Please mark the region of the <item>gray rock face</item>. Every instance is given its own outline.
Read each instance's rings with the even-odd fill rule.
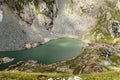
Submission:
[[[89,2],[83,0],[82,2],[78,0],[76,0],[73,2],[70,0],[63,0],[65,1],[57,0],[48,0],[50,1],[44,0],[33,0],[29,1],[9,0],[5,0],[7,4],[7,5],[4,5],[3,9],[3,20],[0,24],[0,38],[0,51],[13,50],[19,50],[24,48],[25,43],[40,42],[44,40],[45,39],[49,39],[49,40],[58,38],[63,37],[70,37],[68,36],[75,37],[80,37],[89,30],[89,28],[95,24],[96,18],[91,15],[86,15],[94,9],[92,9],[96,3],[96,0],[93,0]],[[6,7],[8,5],[11,8]],[[37,1],[39,2],[34,2]],[[14,13],[11,12],[13,11]],[[85,10],[85,15],[84,13]],[[79,6],[79,10],[78,8]]]
[[[53,8],[54,0],[48,0],[50,1],[42,0],[30,0],[22,1],[16,0],[8,1],[10,0],[5,0],[6,2],[14,11],[20,18],[28,24],[32,25],[33,21],[37,16],[39,14],[41,14],[43,17],[44,20],[44,16],[45,16],[50,19],[52,20],[53,18]],[[47,23],[49,22],[43,21],[45,22],[40,22],[45,25],[48,25],[53,22]]]
[[[97,2],[94,0],[90,3],[85,1],[84,0],[82,4],[81,1],[77,0],[73,3],[69,0],[65,0],[63,1],[59,0],[55,0],[54,5],[53,3],[54,7],[51,9],[53,9],[53,13],[51,15],[51,16],[47,16],[44,14],[40,14],[36,15],[36,17],[31,26],[32,27],[28,27],[26,24],[25,32],[26,30],[28,34],[31,38],[34,38],[34,40],[38,41],[42,39],[54,39],[62,37],[70,37],[68,36],[75,37],[80,37],[89,30],[90,27],[94,25],[96,21],[95,17],[91,15],[86,15],[89,14],[89,10],[90,12],[94,9],[89,9],[91,5],[93,8],[96,3],[94,3],[94,1]],[[45,6],[45,2],[43,3],[39,3],[45,7],[41,9],[48,9],[50,10],[47,10],[52,12],[49,7],[47,6],[47,2]],[[82,5],[86,11],[85,15],[82,10],[83,8],[79,8],[79,10],[78,7],[80,7],[80,3]],[[41,8],[43,6],[40,6],[40,10]],[[88,5],[90,6],[85,6]],[[52,16],[52,18],[50,17]]]
[[[4,5],[2,6],[3,12],[3,18],[1,22],[0,23],[0,51],[7,51],[5,50],[9,51],[14,50],[19,50],[24,48],[24,44],[27,40],[27,36],[24,32],[24,31],[21,27],[17,18],[16,17],[10,10],[6,5]]]
[[[26,61],[28,62],[21,61],[14,65],[12,65],[5,70],[12,70],[15,69],[13,70],[25,71],[30,72],[34,72],[36,69],[37,68],[39,67],[39,64],[37,64],[37,61],[32,60]]]
[[[52,30],[53,33],[57,33],[59,35],[63,36],[65,35],[80,36],[85,33],[86,33],[89,28],[93,25],[95,24],[95,18],[91,16],[90,16],[86,14],[90,14],[86,12],[87,13],[85,13],[82,11],[84,7],[87,10],[90,5],[93,5],[94,7],[94,4],[85,2],[86,1],[81,2],[83,1],[75,0],[73,3],[69,0],[60,1],[62,0],[56,0],[58,9],[58,12],[57,17],[54,18],[54,22]],[[91,11],[90,8],[89,11]],[[86,6],[87,4],[88,6]],[[82,9],[81,7],[83,7]],[[94,3],[94,0],[93,1]]]
[[[22,20],[26,22],[26,23],[31,25],[32,24],[34,19],[35,19],[35,16],[34,9],[33,9],[31,4],[26,4],[28,5],[23,6],[24,8],[23,12],[19,13],[19,15],[22,19]]]
[[[4,11],[0,10],[0,22],[2,22],[3,18],[3,12]]]
[[[120,23],[114,22],[112,24],[112,33],[113,37],[120,37]]]
[[[44,40],[48,40],[55,39],[63,37],[81,38],[85,33],[86,33],[94,26],[97,24],[97,20],[99,15],[101,15],[100,10],[101,8],[106,9],[107,5],[105,2],[105,0],[72,0],[27,0],[23,1],[19,0],[5,0],[7,4],[10,8],[6,8],[6,15],[3,15],[3,21],[0,26],[2,31],[3,32],[0,32],[5,34],[0,34],[2,40],[0,40],[0,50],[16,50],[23,49],[25,43],[40,42]],[[112,35],[115,37],[119,37],[120,35],[120,31],[119,24],[113,24],[114,27],[112,27]],[[99,34],[97,37],[98,40],[103,38],[106,39],[104,35],[105,34]],[[16,28],[11,28],[12,25],[12,27],[14,26]],[[14,13],[10,12],[13,11]],[[4,36],[8,35],[7,36],[7,37]],[[118,4],[117,5],[119,8]],[[5,26],[4,28],[2,27]],[[3,39],[6,38],[5,40]],[[7,43],[7,48],[6,46]]]
[[[5,58],[0,58],[0,65],[8,63],[14,60],[14,58],[4,57]]]

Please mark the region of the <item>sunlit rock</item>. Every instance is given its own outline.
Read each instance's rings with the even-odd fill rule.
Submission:
[[[36,47],[40,44],[38,43],[33,43],[31,44],[32,48]]]
[[[30,43],[26,43],[28,44],[25,44],[25,48],[27,49],[31,49],[32,47]]]
[[[4,11],[0,10],[0,22],[2,22],[3,18],[3,12]]]
[[[15,58],[3,57],[5,58],[0,58],[0,65],[3,64],[5,64],[13,61],[14,59]]]
[[[120,11],[120,0],[117,0],[116,6]]]
[[[54,80],[51,78],[47,79],[50,80]]]

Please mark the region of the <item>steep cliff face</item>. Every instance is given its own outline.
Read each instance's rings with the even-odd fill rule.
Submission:
[[[6,3],[14,10],[16,14],[18,14],[21,19],[22,19],[27,23],[32,25],[33,23],[34,25],[33,21],[36,17],[38,20],[38,22],[40,26],[45,26],[47,30],[54,28],[53,29],[52,31],[58,33],[57,31],[61,31],[59,30],[61,29],[66,31],[62,31],[67,34],[68,33],[69,35],[71,31],[72,31],[75,35],[74,28],[76,32],[80,33],[80,28],[81,30],[82,31],[84,31],[89,27],[94,24],[95,19],[94,19],[92,15],[88,15],[86,14],[90,14],[91,11],[93,11],[93,9],[97,3],[98,2],[94,0],[88,1],[80,0],[82,1],[76,0],[67,0],[63,1],[59,0],[27,0],[23,1],[19,0],[11,0],[13,1],[6,0]],[[92,22],[89,22],[89,20],[92,20]],[[67,29],[62,29],[62,28],[66,28]],[[94,15],[96,15],[95,13]],[[81,29],[83,28],[83,30]],[[70,29],[74,29],[72,30]],[[85,24],[86,23],[88,24]]]
[[[33,21],[36,17],[39,17],[36,15],[40,14],[42,14],[40,15],[44,18],[47,18],[48,20],[53,18],[53,12],[54,0],[23,0],[25,1],[20,0],[16,0],[8,1],[10,0],[5,0],[5,1],[14,11],[20,18],[28,24],[32,25]],[[50,22],[42,22],[45,23],[47,25],[48,24],[49,26]]]
[[[8,7],[6,10],[14,13],[11,13],[15,18],[14,22],[17,22],[18,27],[22,29],[26,36],[23,37],[23,39],[26,38],[22,41],[25,43],[35,42],[39,42],[62,37],[71,37],[76,38],[80,37],[89,30],[90,27],[96,24],[97,9],[95,6],[98,4],[98,1],[94,0],[89,1],[79,0],[63,0],[65,1],[57,0],[23,0],[25,1],[19,0],[4,0],[4,4],[5,3],[9,6],[9,10]],[[16,47],[15,50],[21,49]],[[7,13],[4,9],[3,13]],[[16,46],[16,44],[12,42],[11,43]],[[7,14],[7,16],[12,16],[9,14]],[[6,31],[8,31],[8,32],[5,33],[8,34],[9,32],[7,29]],[[20,46],[21,48],[25,46],[22,44],[23,46]],[[3,49],[6,50],[12,50],[10,49]],[[94,11],[96,11],[96,13],[93,14]],[[11,23],[11,25],[14,25],[14,23]],[[8,21],[6,18],[5,21]],[[7,24],[10,24],[9,21]],[[2,15],[6,16],[5,14]],[[13,35],[17,35],[17,32],[16,34]],[[3,4],[4,5],[6,6],[7,5]],[[97,7],[99,7],[98,5]],[[6,25],[8,26],[10,25]],[[3,27],[2,25],[1,27]],[[9,42],[8,44],[10,44]]]
[[[31,25],[28,26],[31,26],[35,28],[35,30],[37,26],[38,27],[42,28],[44,31],[44,33],[47,33],[46,35],[42,34],[39,35],[43,36],[48,37],[48,34],[51,37],[57,36],[61,37],[65,35],[70,35],[75,36],[79,35],[80,36],[87,31],[89,27],[93,26],[95,23],[95,17],[92,15],[90,15],[91,13],[94,9],[93,9],[97,3],[98,2],[94,0],[87,2],[89,1],[80,0],[82,1],[76,0],[63,0],[65,1],[57,0],[29,0],[23,1],[17,0],[9,1],[6,0],[9,6],[13,8],[13,9],[19,16],[22,20]],[[43,32],[39,30],[38,32],[41,33],[43,33]],[[35,24],[37,23],[38,25]],[[94,15],[96,15],[95,13]]]
[[[16,17],[7,6],[8,5],[3,5],[1,6],[0,7],[1,8],[0,11],[3,13],[0,13],[0,15],[4,18],[1,18],[0,27],[0,51],[4,51],[8,50],[9,51],[14,50],[18,50],[25,49],[23,48],[26,41],[29,40],[27,36],[28,36],[21,27],[21,25],[19,23],[18,17],[17,19]]]

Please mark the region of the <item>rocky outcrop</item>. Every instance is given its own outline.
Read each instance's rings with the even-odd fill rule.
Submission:
[[[119,39],[120,35],[120,16],[119,12],[120,14],[119,6],[118,6],[120,2],[119,0],[104,0],[101,4],[101,6],[99,6],[97,16],[96,26],[95,24],[92,29],[89,29],[91,30],[86,33],[88,34],[85,34],[83,38],[90,41],[95,42],[108,44],[113,46],[117,49],[119,49],[120,37]]]
[[[14,70],[12,69],[16,70],[30,72],[35,72],[37,70],[35,69],[39,67],[39,63],[38,65],[37,62],[38,61],[30,60],[27,62],[21,61],[14,65],[9,66],[6,70]]]
[[[114,22],[112,24],[112,34],[114,38],[116,37],[120,37],[120,23]]]
[[[8,1],[10,0],[5,0],[5,1],[14,11],[20,18],[28,24],[32,25],[33,23],[33,19],[34,21],[36,17],[37,18],[40,25],[42,26],[48,26],[54,23],[52,22],[53,20],[53,16],[54,18],[53,13],[53,5],[55,8],[54,4],[54,0],[47,0],[49,1],[45,0],[28,0],[24,1],[16,0]],[[45,28],[48,29],[47,27]]]
[[[115,53],[119,55],[120,54],[120,50],[117,49],[110,45],[105,44],[105,46],[103,43],[103,47],[106,49],[110,52]]]
[[[38,42],[33,42],[35,43],[27,43],[25,44],[25,48],[28,49],[34,48],[42,44]]]
[[[5,58],[0,58],[0,65],[8,63],[13,61],[14,59],[15,58],[3,57]]]
[[[34,8],[33,9],[34,5],[34,4],[32,0],[28,0],[24,1],[16,0],[8,1],[10,0],[5,0],[6,3],[7,1],[7,3],[10,7],[14,9],[15,13],[19,15],[20,18],[24,21],[29,24],[32,24],[35,17]],[[32,4],[33,4],[33,5],[32,6]]]
[[[0,22],[2,22],[3,18],[3,12],[4,11],[0,10]]]

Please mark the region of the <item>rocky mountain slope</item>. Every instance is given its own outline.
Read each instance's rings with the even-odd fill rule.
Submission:
[[[102,72],[114,70],[119,71],[120,69],[120,15],[120,1],[118,0],[23,0],[25,1],[19,0],[5,0],[2,6],[1,7],[3,10],[3,19],[0,23],[0,29],[2,33],[1,35],[0,33],[0,50],[16,50],[23,49],[25,44],[27,43],[40,42],[46,42],[52,39],[56,39],[62,37],[70,37],[80,39],[82,39],[88,46],[85,47],[83,53],[78,56],[72,59],[65,61],[48,65],[46,65],[36,64],[38,63],[33,61],[23,62],[23,61],[9,67],[7,70],[16,70],[34,72],[43,72],[72,73],[74,74],[87,73]],[[13,27],[12,29],[10,28]]]
[[[76,0],[63,0],[65,1],[57,0],[23,0],[25,1],[17,0],[4,0],[4,2],[3,6],[7,6],[10,7],[5,9],[10,12],[13,16],[14,14],[15,20],[11,20],[18,24],[19,25],[18,28],[22,29],[21,35],[22,34],[24,34],[23,39],[22,37],[23,41],[19,44],[19,43],[17,44],[13,42],[7,42],[7,40],[5,40],[7,44],[2,47],[6,47],[7,45],[8,44],[14,44],[10,46],[18,46],[16,45],[20,46],[13,49],[9,48],[9,47],[2,50],[17,50],[21,48],[21,49],[23,48],[25,43],[37,42],[46,41],[62,37],[69,37],[78,38],[80,37],[89,30],[90,27],[96,24],[96,20],[97,12],[95,13],[94,14],[92,13],[96,10],[97,11],[97,7],[99,7],[98,5],[96,8],[96,5],[100,2],[95,0],[89,1],[80,0],[82,1]],[[8,21],[8,20],[4,18],[5,15],[4,13],[5,13],[9,13],[4,10],[3,9],[3,19],[6,21]],[[17,32],[16,34],[12,35],[14,34],[11,34],[11,39],[16,40],[12,37],[15,35],[16,35],[17,37]],[[15,30],[14,29],[12,33],[8,30],[5,31],[9,31],[5,34],[14,33]],[[16,25],[13,23],[11,23],[11,25]],[[7,16],[11,16],[10,14],[6,14],[8,15]],[[1,23],[1,28],[3,28],[2,24]],[[6,23],[9,24],[9,22]],[[4,20],[3,21],[4,24]],[[6,37],[5,39],[7,39]],[[5,5],[6,4],[8,5]]]
[[[119,3],[120,4],[119,0],[105,0],[103,6],[99,8],[98,16],[97,17],[97,21],[95,26],[93,26],[93,28],[88,32],[87,33],[84,37],[85,39],[95,42],[102,43],[106,43],[111,45],[117,48],[118,49],[120,49],[120,13],[119,15],[120,11],[120,7]]]
[[[24,31],[21,27],[19,23],[19,21],[13,13],[12,11],[11,13],[11,11],[6,4],[1,6],[0,6],[2,10],[0,10],[1,11],[3,11],[3,18],[1,23],[0,21],[0,51],[3,51],[10,50],[8,51],[13,50],[18,50],[23,49],[24,46],[23,46],[27,40],[27,37],[28,35],[24,33]]]
[[[16,32],[17,29],[9,31],[11,30],[8,27],[5,33],[0,36],[2,37],[4,36],[5,41],[1,40],[0,44],[3,45],[0,50],[15,50],[23,49],[26,42],[27,43],[49,41],[49,40],[58,38],[63,37],[81,38],[83,35],[83,39],[85,39],[96,42],[100,42],[109,44],[115,46],[117,49],[119,46],[120,38],[119,40],[120,35],[119,10],[120,12],[119,0],[91,0],[87,1],[83,0],[63,0],[65,1],[57,0],[23,0],[25,1],[17,0],[4,0],[3,8],[2,6],[1,9],[3,9],[3,22],[1,22],[1,30],[3,31],[5,30],[2,30],[4,26],[9,26],[10,28],[14,26],[19,25],[15,28],[20,28]],[[11,40],[7,42],[7,36],[5,35],[10,35]],[[19,40],[14,40],[14,36],[18,37]],[[8,18],[13,19],[11,23]],[[5,16],[11,16],[9,17],[5,18],[7,17]],[[9,46],[7,46],[6,48],[7,43]],[[18,44],[15,42],[19,42]],[[4,43],[6,43],[6,44],[1,44]],[[3,23],[7,22],[6,23],[6,24]],[[16,47],[14,47],[15,44]],[[12,46],[13,49],[10,46]],[[8,6],[9,8],[6,7]],[[7,15],[5,14],[8,13]]]

